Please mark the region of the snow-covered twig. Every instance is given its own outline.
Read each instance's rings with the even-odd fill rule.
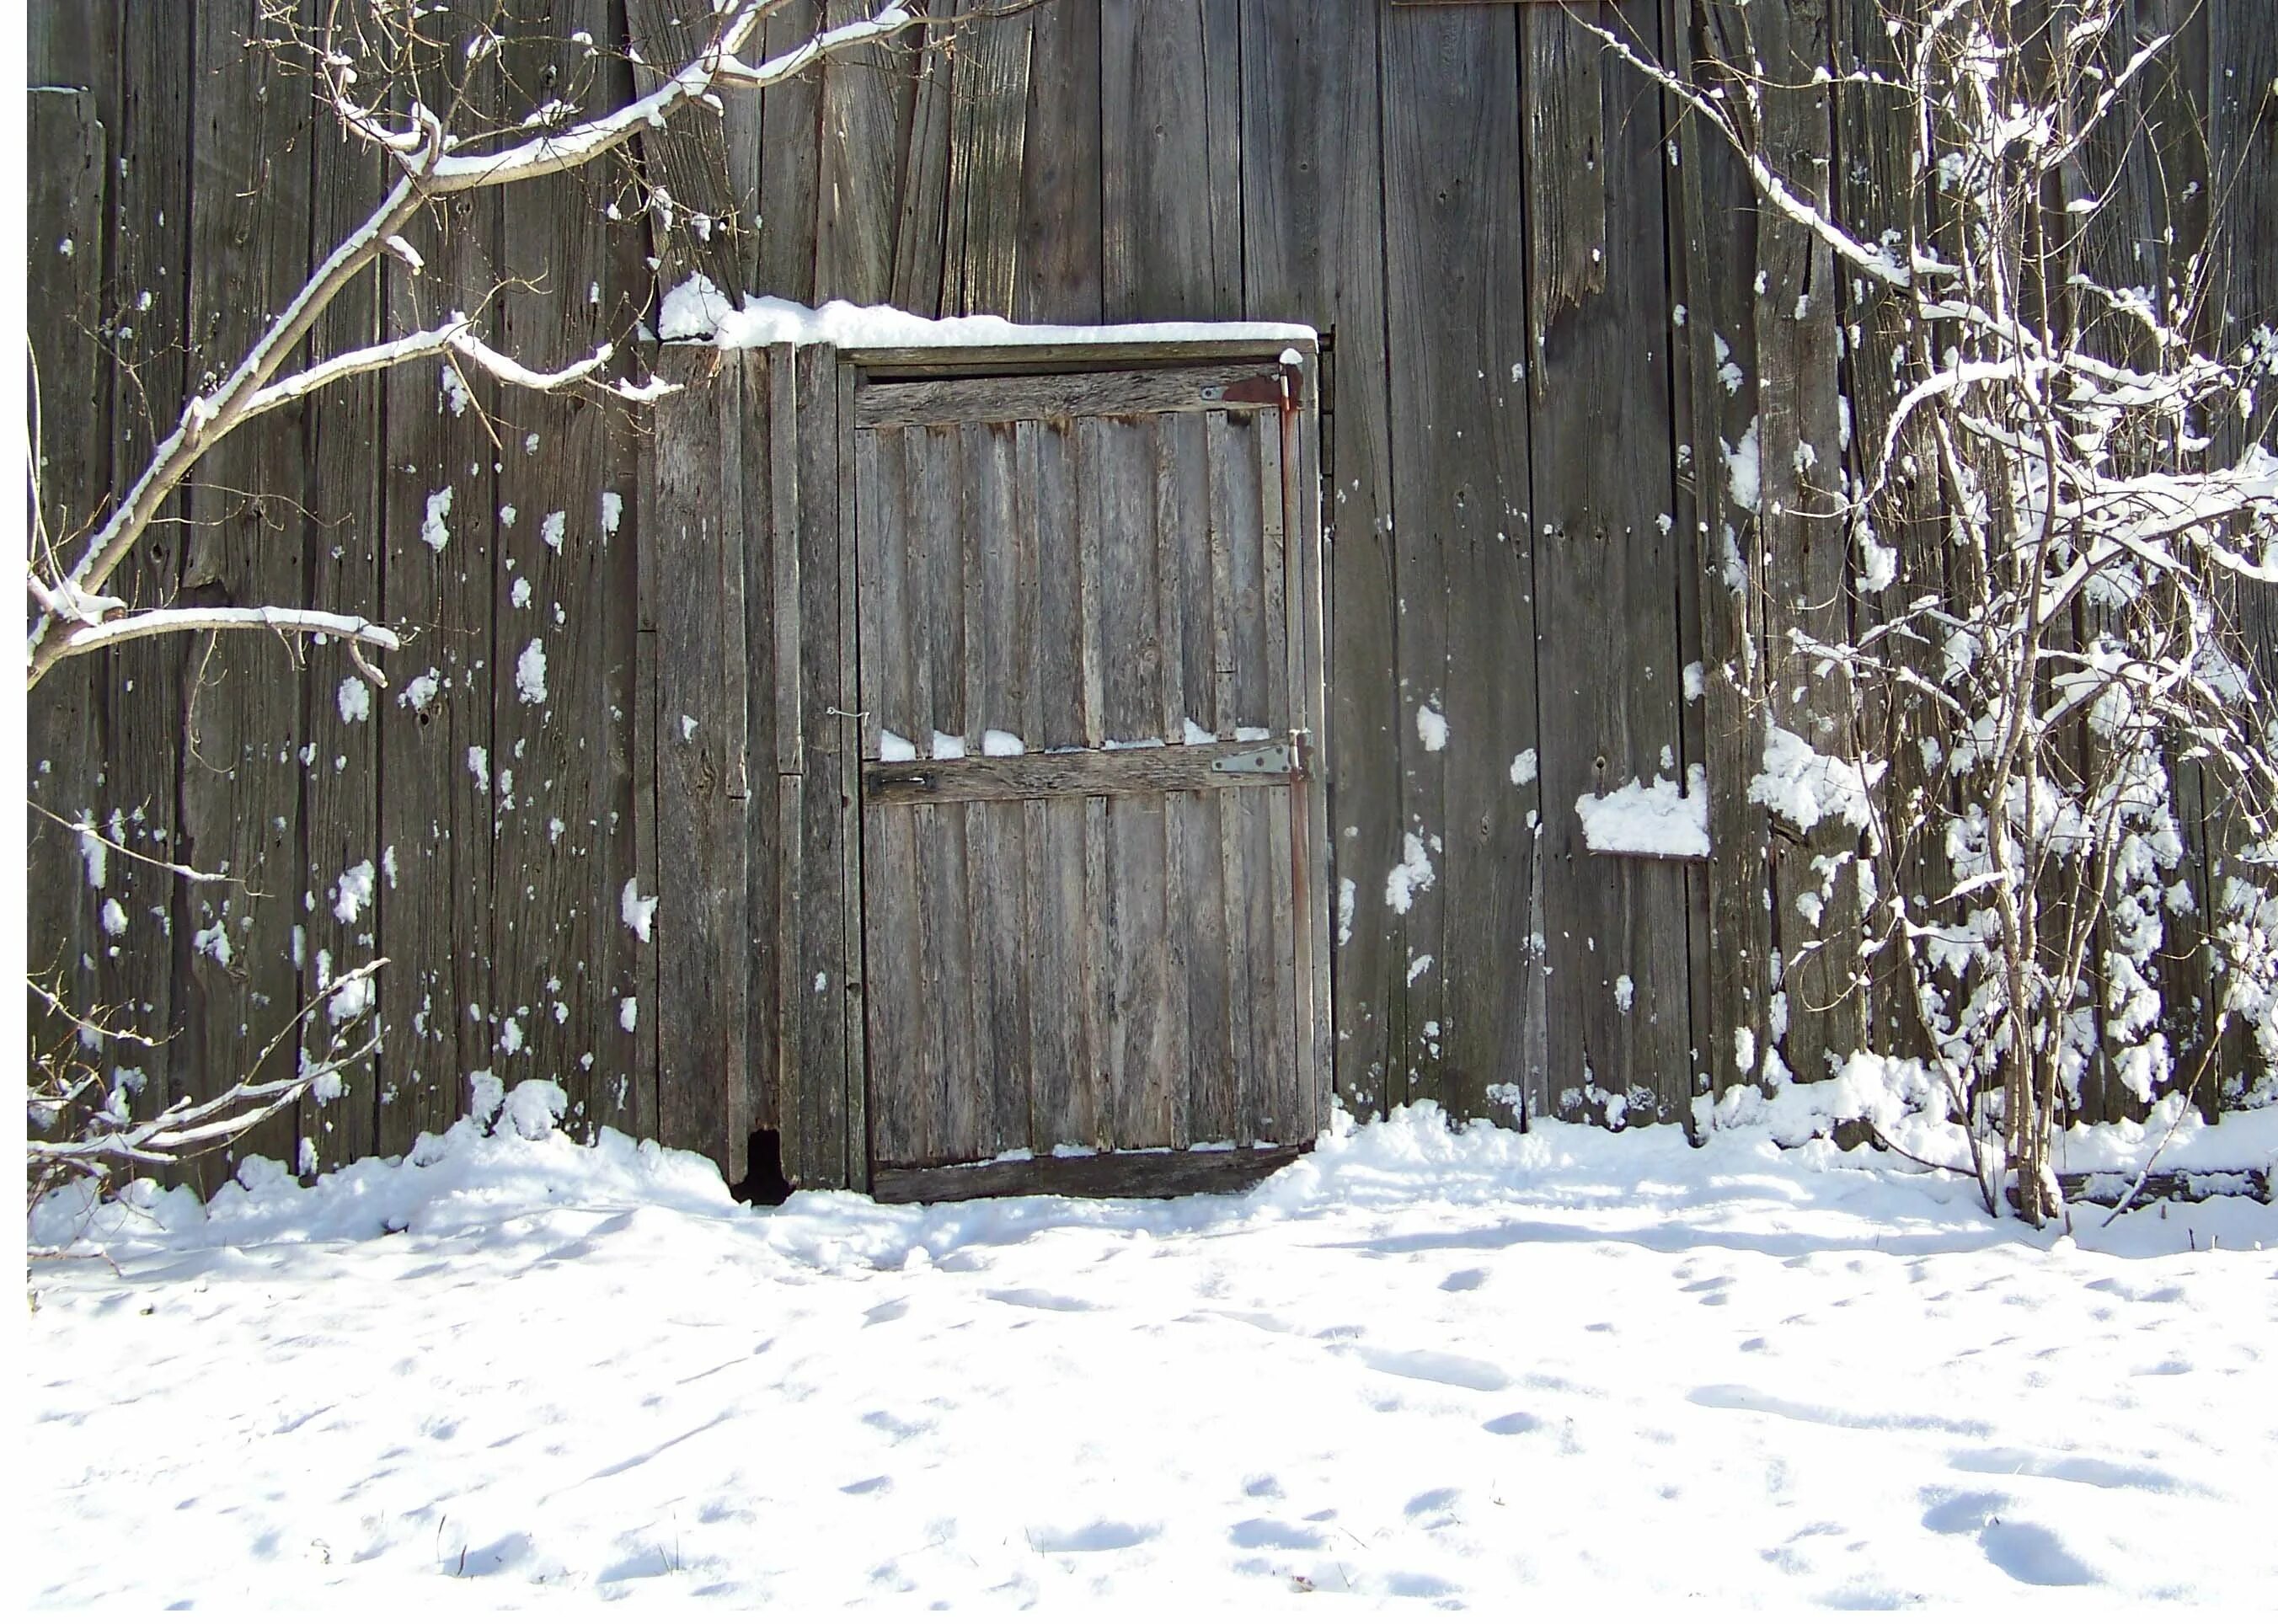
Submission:
[[[269,606],[239,608],[188,608],[152,610],[103,621],[69,634],[65,641],[73,653],[82,653],[141,638],[188,630],[269,629],[285,635],[319,635],[393,651],[401,646],[394,630],[355,615]]]

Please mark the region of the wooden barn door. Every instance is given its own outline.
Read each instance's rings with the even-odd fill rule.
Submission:
[[[1297,494],[1313,466],[1302,369],[1267,361],[1142,370],[859,383],[852,434],[863,751],[860,777],[868,1122],[874,1189],[905,1200],[1016,1189],[1169,1190],[1235,1181],[1313,1140],[1326,1106],[1326,910],[1310,750],[1317,733],[1319,635],[1315,503]]]

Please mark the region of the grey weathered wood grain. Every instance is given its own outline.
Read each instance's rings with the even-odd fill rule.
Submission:
[[[785,1079],[782,1070],[784,1002],[779,995],[785,950],[776,912],[789,871],[783,858],[780,756],[785,721],[777,706],[775,668],[778,550],[790,546],[796,537],[778,530],[776,421],[779,413],[796,418],[796,400],[789,392],[779,393],[774,355],[754,350],[733,360],[743,368],[741,421],[722,436],[727,454],[738,456],[742,499],[744,624],[723,629],[744,642],[743,835],[746,847],[745,894],[738,924],[743,964],[730,960],[722,972],[744,974],[746,1021],[745,1111],[752,1128],[782,1131],[786,1118]]]
[[[1822,750],[1838,743],[1851,717],[1854,696],[1846,678],[1793,654],[1787,639],[1791,627],[1825,640],[1846,635],[1847,539],[1833,517],[1839,446],[1836,275],[1831,251],[1800,226],[1768,213],[1760,216],[1755,317],[1759,379],[1760,522],[1764,538],[1767,673],[1774,720]],[[1854,976],[1858,906],[1854,872],[1839,875],[1815,924],[1799,912],[1799,899],[1822,883],[1814,864],[1856,849],[1856,832],[1831,820],[1800,842],[1776,837],[1772,852],[1775,940],[1780,949],[1790,1022],[1783,1055],[1793,1076],[1813,1081],[1826,1075],[1864,1039],[1864,985]],[[1781,10],[1751,19],[1769,72],[1786,88],[1766,97],[1763,135],[1775,150],[1831,151],[1832,91],[1813,77],[1830,59],[1831,42],[1826,13]],[[1825,207],[1832,179],[1823,165],[1808,180],[1811,200]]]
[[[761,145],[757,156],[757,255],[753,290],[811,304],[816,302],[816,271],[820,235],[822,99],[819,74],[812,70],[759,92]],[[766,51],[770,57],[795,48],[812,36],[822,9],[819,0],[803,0],[774,11],[763,26]]]
[[[842,298],[864,305],[890,302],[913,90],[915,49],[913,34],[905,41],[863,47],[832,58],[821,71],[819,177],[817,202],[815,282],[818,299]],[[870,13],[852,0],[834,0],[825,10],[824,21],[834,27]]]
[[[187,303],[189,171],[180,158],[187,146],[195,75],[187,9],[137,7],[103,19],[101,8],[80,13],[97,31],[76,45],[68,82],[83,82],[110,112],[105,119],[111,161],[103,306],[126,366],[105,370],[109,462],[73,502],[83,519],[136,477],[183,400]],[[157,858],[178,858],[181,839],[177,801],[182,739],[183,642],[152,638],[111,651],[91,673],[102,690],[103,811],[120,810],[138,850]],[[111,863],[109,889],[127,917],[118,956],[97,960],[96,1001],[152,1036],[176,1033],[192,934],[171,926],[187,906],[187,888],[164,869],[121,859]],[[178,593],[187,500],[177,495],[106,589],[137,608],[163,606]],[[190,1044],[172,1041],[149,1055],[127,1057],[157,1085],[151,1097],[178,1098],[201,1085]],[[115,61],[95,57],[107,30],[115,29]],[[60,43],[50,29],[47,50]]]
[[[892,266],[893,304],[925,316],[942,315],[944,298],[944,255],[954,63],[947,50],[937,48],[923,51],[917,63],[900,191]]]
[[[1305,320],[1331,336],[1340,382],[1338,409],[1320,420],[1333,478],[1326,506],[1328,697],[1323,827],[1334,833],[1334,865],[1319,876],[1325,897],[1352,886],[1352,928],[1334,942],[1336,1014],[1324,1022],[1334,1039],[1339,1092],[1357,1110],[1364,1093],[1381,1101],[1387,1066],[1386,996],[1404,969],[1382,879],[1400,858],[1400,734],[1390,507],[1390,406],[1386,346],[1383,156],[1377,12],[1367,7],[1314,7],[1253,0],[1242,6],[1242,175],[1244,314],[1251,318]]]
[[[1535,740],[1533,558],[1525,370],[1529,363],[1525,303],[1510,294],[1525,282],[1524,155],[1516,74],[1481,74],[1457,65],[1517,59],[1513,13],[1502,9],[1387,11],[1381,19],[1385,165],[1405,182],[1386,190],[1387,299],[1391,373],[1391,472],[1396,507],[1401,835],[1422,842],[1436,875],[1403,919],[1380,915],[1401,936],[1387,992],[1392,1071],[1381,1105],[1425,1093],[1464,1115],[1486,1110],[1485,1089],[1497,1083],[1533,1086],[1542,1038],[1520,1029],[1523,1004],[1504,995],[1519,959],[1536,787],[1512,785],[1507,766]],[[1418,706],[1438,705],[1449,724],[1450,750],[1426,752],[1415,730]],[[1471,680],[1484,660],[1499,672],[1493,683]],[[1379,873],[1360,879],[1380,897],[1387,883]]]
[[[1230,316],[1239,309],[1241,284],[1239,210],[1239,40],[1235,7],[1227,0],[1169,0],[1150,8],[1105,4],[1100,14],[1104,314],[1108,321]]]
[[[943,314],[1011,314],[1015,301],[1033,15],[1023,10],[968,24],[956,51],[945,198]]]
[[[747,283],[754,222],[746,217],[733,184],[726,115],[703,111],[644,128],[638,138],[644,168],[671,198],[670,215],[660,211],[652,220],[659,283],[669,288],[700,273],[722,289],[739,289]],[[692,59],[708,43],[713,20],[707,9],[691,8],[671,0],[625,0],[626,34],[638,59],[631,65],[634,94],[650,94],[663,76]],[[610,37],[608,20],[595,29],[583,17],[564,18],[546,31],[567,44],[571,32],[581,27],[596,40]],[[559,65],[573,84],[579,62],[565,61]],[[714,224],[699,233],[692,222],[699,215]],[[550,291],[558,301],[565,285],[556,283]]]
[[[35,90],[28,99],[28,141],[38,160],[27,168],[26,318],[37,389],[35,435],[29,439],[38,461],[39,545],[68,560],[87,530],[96,493],[110,484],[110,386],[97,346],[105,289],[102,286],[109,141],[93,90]],[[105,964],[123,957],[132,918],[111,888],[138,864],[111,853],[104,856],[103,887],[93,886],[80,837],[56,820],[93,813],[108,821],[100,789],[106,660],[94,655],[56,667],[26,701],[27,871],[39,879],[25,888],[24,942],[27,971],[70,1009],[96,1016]],[[34,1046],[42,1053],[71,1054],[79,1041],[71,1023],[59,1020],[43,999],[32,998],[29,1022]],[[34,71],[37,82],[56,83],[74,66],[60,42],[35,30]],[[151,1071],[151,1056],[142,1044],[118,1044],[115,1064]],[[127,1011],[124,1018],[101,1024],[137,1030],[140,1012]],[[139,827],[124,843],[140,850],[145,832]],[[104,921],[104,903],[118,903],[118,914]],[[145,919],[146,942],[156,936],[155,922]]]
[[[1013,316],[1031,322],[1090,323],[1102,319],[1102,133],[1100,118],[1100,0],[1055,0],[1034,14],[1020,199],[1021,210]]]
[[[248,1076],[287,1074],[297,1056],[290,1041],[263,1064],[258,1056],[301,1004],[291,942],[301,915],[301,715],[294,654],[277,639],[220,637],[190,652],[192,677],[184,710],[180,818],[193,866],[228,871],[243,886],[191,896],[192,929],[226,930],[230,951],[225,964],[217,948],[190,955],[183,1017],[185,1056],[199,1094],[215,1093]],[[233,366],[270,319],[302,286],[309,269],[309,146],[315,126],[312,102],[289,89],[280,58],[244,45],[256,24],[248,9],[218,5],[197,12],[192,60],[196,77],[188,149],[193,197],[188,242],[190,379]],[[185,601],[203,604],[297,603],[307,588],[297,505],[303,492],[303,412],[286,408],[218,444],[202,461],[190,495],[182,583]],[[239,1142],[236,1152],[298,1161],[297,1122],[280,1114]]]
[[[493,1064],[503,1074],[556,1079],[569,1094],[576,1124],[621,1125],[616,1079],[630,1075],[633,1039],[621,1022],[623,946],[638,943],[622,920],[622,885],[635,877],[627,820],[632,793],[625,686],[611,665],[630,656],[633,535],[603,529],[602,492],[613,484],[611,444],[647,428],[592,400],[514,391],[499,400],[494,479],[500,522],[492,551],[497,680],[491,691],[497,772],[513,775],[510,796],[501,781],[494,851],[493,999],[521,1040]],[[551,369],[623,337],[625,284],[608,220],[589,205],[589,181],[565,175],[502,191],[500,255],[510,282],[496,301],[498,332],[517,354]],[[557,7],[554,37],[517,42],[507,55],[508,71],[519,84],[574,83],[587,62],[574,32],[606,38],[610,22],[605,0]],[[732,756],[743,720],[720,708],[743,705],[741,682],[705,698],[711,748],[726,755],[727,794],[741,794],[745,764]],[[532,702],[516,679],[517,664],[534,645],[545,662],[544,698]],[[724,601],[720,637],[740,677],[743,639]],[[654,872],[636,877],[648,893],[659,890]],[[740,483],[742,458],[722,459]]]
[[[380,1142],[407,1147],[420,1132],[440,1132],[466,1110],[470,1074],[495,1069],[488,921],[493,887],[493,685],[497,676],[492,631],[495,576],[490,555],[496,512],[494,466],[501,452],[486,425],[497,417],[498,385],[478,370],[447,393],[440,366],[393,369],[384,382],[386,554],[380,582],[387,621],[408,642],[393,667],[405,680],[432,679],[425,705],[398,709],[386,725],[378,812],[380,847],[395,849],[399,873],[385,918],[392,972],[381,978],[381,1012],[388,1034],[382,1071]],[[435,207],[406,233],[426,265],[416,278],[399,265],[384,266],[388,332],[417,332],[445,310],[478,305],[499,283],[499,216],[494,194]],[[493,58],[469,68],[448,52],[442,75],[410,88],[431,105],[463,92],[476,108],[501,104]]]
[[[748,553],[740,475],[743,440],[745,369],[730,364],[701,387],[700,396],[660,423],[653,506],[645,515],[664,565],[658,572],[656,788],[659,1002],[658,1075],[661,1130],[669,1140],[710,1155],[730,1181],[741,1177],[747,1128],[745,1098],[750,1071],[745,998],[750,982],[741,962],[749,888],[746,808],[750,781],[746,741],[745,569]]]
[[[849,852],[853,790],[848,771],[860,750],[852,715],[860,708],[845,640],[852,635],[844,599],[847,563],[841,551],[839,382],[836,353],[818,345],[799,350],[794,366],[799,433],[799,524],[801,685],[809,700],[802,718],[803,771],[797,779],[800,854],[797,867],[785,867],[786,957],[795,964],[794,1002],[782,1012],[786,1030],[798,1026],[798,1065],[785,1070],[798,1112],[786,1101],[784,1130],[787,1164],[797,1153],[798,1181],[837,1187],[860,1178],[849,1131],[857,1125],[850,1102],[860,1077],[850,1072],[847,985],[859,970],[850,960],[847,905],[860,857]]]
[[[1137,371],[1063,372],[998,377],[868,383],[857,392],[858,424],[865,427],[1063,418],[1105,414],[1222,411],[1245,405],[1256,409],[1279,401],[1279,372],[1274,368],[1251,363]]]
[[[386,732],[413,725],[391,690],[371,690],[345,661],[325,660],[301,684],[302,730],[310,753],[302,773],[302,890],[318,900],[305,918],[300,995],[308,1000],[334,974],[380,956],[389,913],[388,874],[401,868],[378,840],[378,808]],[[381,440],[383,393],[378,378],[349,379],[310,400],[305,421],[303,512],[308,603],[378,619],[383,538],[382,465],[371,451]],[[316,139],[309,143],[312,240],[329,246],[356,228],[384,185],[377,156],[360,147]],[[304,1099],[300,1133],[313,1143],[320,1165],[339,1166],[377,1153],[382,1069],[367,1063],[344,1074],[345,1091],[329,1100]],[[380,339],[385,313],[379,278],[372,276],[343,291],[320,319],[313,336],[316,354],[334,354]],[[367,863],[374,868],[377,888],[370,906],[342,919],[336,891],[341,876]],[[409,675],[399,659],[390,677],[400,685]]]
[[[837,570],[837,672],[832,719],[836,757],[833,771],[840,865],[838,1015],[841,1055],[836,1138],[839,1183],[849,1187],[867,1190],[869,1164],[867,1077],[867,969],[862,929],[864,888],[859,775],[865,731],[860,711],[859,559],[856,533],[852,370],[831,355],[825,355],[829,402],[829,425],[836,444]]]
[[[1760,1056],[1770,1044],[1767,999],[1772,925],[1764,899],[1767,820],[1746,792],[1761,763],[1761,542],[1753,511],[1731,501],[1724,452],[1742,442],[1755,415],[1754,300],[1745,279],[1732,270],[1754,264],[1756,218],[1746,175],[1716,135],[1690,122],[1679,126],[1677,213],[1683,247],[1678,294],[1688,317],[1677,334],[1681,386],[1689,399],[1690,453],[1681,470],[1691,494],[1702,582],[1698,597],[1703,672],[1702,731],[1712,851],[1720,855],[1706,873],[1708,952],[1701,1067],[1719,1094],[1747,1079],[1737,1033],[1747,1031],[1747,1054]]]
[[[1670,865],[1591,853],[1584,841],[1576,801],[1636,781],[1681,780],[1681,640],[1676,619],[1672,418],[1667,346],[1673,325],[1663,261],[1664,167],[1657,103],[1600,83],[1594,52],[1571,18],[1545,11],[1523,19],[1536,104],[1528,124],[1535,195],[1556,174],[1571,194],[1567,205],[1529,213],[1530,254],[1537,268],[1602,258],[1590,281],[1569,286],[1530,317],[1539,336],[1531,412],[1534,566],[1549,1034],[1546,1106],[1571,1117],[1600,1109],[1599,1095],[1623,1098],[1616,1120],[1686,1120],[1692,1041],[1685,879]],[[1521,938],[1517,893],[1492,930],[1449,939],[1449,971],[1459,974],[1495,942]],[[1577,230],[1602,233],[1580,252],[1542,233]],[[1602,652],[1610,636],[1624,651],[1622,669],[1607,672]],[[1648,38],[1658,27],[1654,6],[1633,7]]]
[[[1527,197],[1528,311],[1532,352],[1541,355],[1548,331],[1563,311],[1582,309],[1606,288],[1610,241],[1608,202],[1612,155],[1605,150],[1602,104],[1608,89],[1628,103],[1625,85],[1603,86],[1603,47],[1565,16],[1529,16],[1520,20],[1521,76],[1525,92]],[[1549,381],[1547,369],[1537,367],[1532,376],[1536,401],[1544,401]],[[1651,106],[1639,99],[1640,112]]]

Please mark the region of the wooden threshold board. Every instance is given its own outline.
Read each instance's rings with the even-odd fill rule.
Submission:
[[[872,1193],[879,1202],[921,1203],[994,1197],[1051,1194],[1100,1198],[1160,1198],[1234,1192],[1250,1186],[1309,1151],[1310,1144],[1206,1151],[1109,1152],[1082,1156],[1040,1155],[1027,1161],[1005,1161],[924,1169],[877,1169],[873,1175]]]

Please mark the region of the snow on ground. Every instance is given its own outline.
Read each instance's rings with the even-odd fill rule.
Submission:
[[[465,1123],[400,1165],[363,1163],[309,1190],[264,1168],[203,1211],[187,1196],[100,1214],[111,1256],[34,1264],[22,1562],[42,1604],[294,1607],[394,1599],[468,1607],[583,1597],[822,1607],[867,1600],[1067,1608],[1173,1600],[1295,1610],[1337,1590],[1387,1606],[1494,1607],[1532,1598],[1787,1606],[1991,1604],[2047,1585],[2083,1587],[2066,1607],[2184,1600],[2254,1609],[2278,1587],[2267,1496],[2278,1451],[2278,1387],[2265,1362],[2278,1302],[2278,1217],[2239,1198],[2159,1208],[2064,1240],[1988,1220],[1961,1181],[1739,1128],[1692,1153],[1670,1129],[1451,1132],[1429,1108],[1349,1132],[1247,1195],[1156,1203],[1008,1201],[908,1209],[808,1193],[770,1213],[732,1204],[707,1163],[613,1138],[590,1151],[550,1131],[545,1085],[524,1085],[491,1138]],[[34,1239],[57,1239],[60,1205],[37,1216]]]

